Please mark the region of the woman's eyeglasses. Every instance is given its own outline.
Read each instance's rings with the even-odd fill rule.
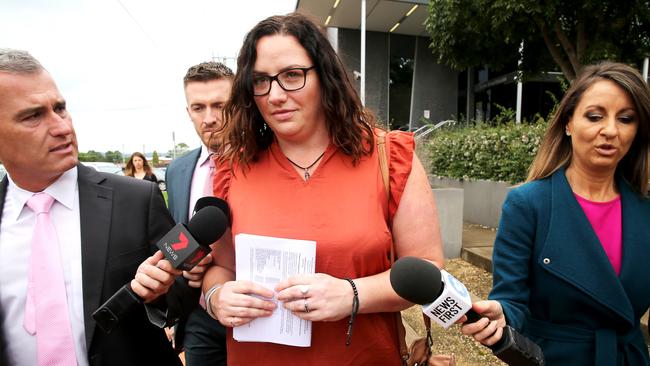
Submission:
[[[253,96],[263,96],[269,93],[271,89],[271,83],[275,80],[282,89],[286,91],[295,91],[301,89],[305,86],[307,72],[316,66],[312,66],[307,68],[292,68],[281,72],[273,76],[263,75],[253,75]]]

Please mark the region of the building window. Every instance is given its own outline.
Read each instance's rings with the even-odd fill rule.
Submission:
[[[415,51],[415,37],[395,34],[390,34],[389,95],[389,112],[388,116],[390,129],[408,129],[410,117],[411,96],[413,76]]]

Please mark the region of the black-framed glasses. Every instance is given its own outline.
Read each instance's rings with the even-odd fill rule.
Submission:
[[[275,80],[282,89],[286,91],[295,91],[301,89],[305,86],[307,73],[310,70],[315,68],[315,65],[307,68],[293,68],[285,70],[273,76],[263,75],[253,75],[252,81],[253,83],[253,96],[263,96],[269,93],[271,89],[271,83]]]

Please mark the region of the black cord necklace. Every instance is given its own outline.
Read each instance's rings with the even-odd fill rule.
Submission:
[[[309,169],[313,167],[324,155],[325,151],[315,160],[315,161],[308,166],[307,167],[303,167],[297,164],[293,161],[292,160],[285,156],[288,161],[296,167],[303,170],[304,172],[304,177],[305,181],[309,179],[311,175],[309,173]]]

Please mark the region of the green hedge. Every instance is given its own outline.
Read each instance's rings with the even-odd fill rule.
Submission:
[[[436,176],[441,176],[464,180],[479,179],[517,183],[524,181],[529,167],[537,151],[539,144],[547,126],[546,122],[540,118],[536,123],[506,123],[495,126],[480,123],[472,126],[443,129],[434,132],[434,136],[428,141],[431,163],[431,173]]]

